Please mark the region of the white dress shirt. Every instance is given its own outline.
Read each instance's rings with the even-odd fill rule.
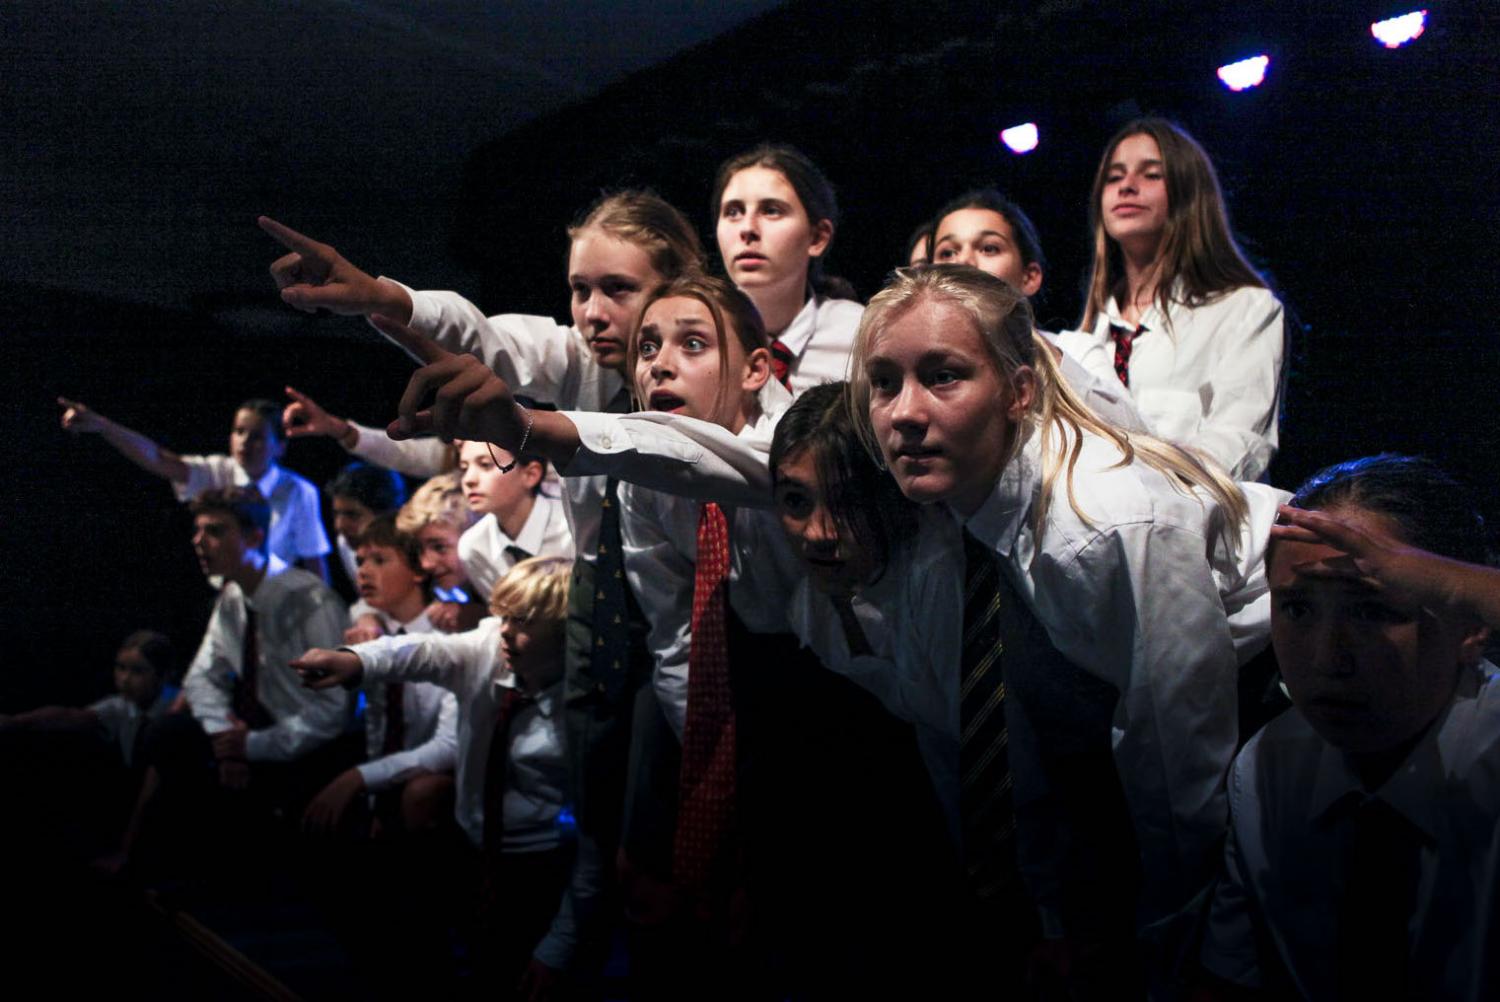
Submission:
[[[304,687],[288,663],[312,648],[332,648],[340,645],[347,620],[341,599],[317,577],[274,560],[249,598],[234,581],[225,583],[214,606],[203,640],[185,676],[183,688],[194,715],[210,735],[230,728],[234,681],[241,673],[247,607],[256,611],[258,628],[257,696],[274,721],[268,728],[251,731],[246,737],[246,757],[251,761],[286,761],[297,758],[340,736],[348,722],[349,700],[342,690],[315,691]]]
[[[1121,429],[1149,434],[1149,429],[1137,410],[1128,391],[1111,369],[1107,379],[1093,374],[1064,349],[1057,366],[1064,380],[1097,417]],[[1037,334],[1054,346],[1062,349],[1059,335],[1047,331],[1037,330]]]
[[[1237,756],[1229,783],[1232,829],[1201,960],[1210,971],[1241,986],[1262,987],[1265,967],[1279,964],[1303,998],[1335,999],[1339,900],[1352,827],[1351,807],[1365,800],[1381,800],[1421,833],[1416,907],[1409,924],[1409,998],[1478,1000],[1492,997],[1500,972],[1500,701],[1500,679],[1494,666],[1484,661],[1476,670],[1465,671],[1453,700],[1394,773],[1377,790],[1367,791],[1343,752],[1318,736],[1295,706],[1267,725]],[[1258,955],[1257,944],[1274,951],[1274,958]]]
[[[489,513],[465,531],[458,541],[458,554],[476,596],[486,604],[495,585],[522,557],[513,552],[515,547],[530,556],[574,556],[573,542],[561,501],[538,493],[529,514],[516,538],[509,537],[501,527],[497,516]]]
[[[1128,366],[1130,395],[1154,436],[1200,449],[1217,459],[1238,481],[1261,478],[1276,451],[1281,378],[1285,348],[1283,306],[1268,289],[1243,286],[1195,307],[1173,304],[1164,318],[1154,300],[1139,322],[1146,330],[1135,338]],[[1089,331],[1067,331],[1058,335],[1061,346],[1101,379],[1116,379],[1111,324],[1134,330],[1122,317],[1113,299]]]
[[[398,785],[417,774],[449,772],[454,769],[457,753],[457,701],[454,694],[430,683],[414,682],[402,686],[403,733],[402,750],[382,757],[386,736],[387,714],[387,688],[385,684],[365,685],[367,697],[365,719],[367,761],[357,767],[369,793],[377,793]],[[388,616],[378,613],[390,626],[389,632],[394,635],[401,631],[408,635],[433,632],[433,627],[425,612],[407,623],[394,623]]]
[[[433,437],[423,437],[399,440],[390,439],[384,428],[372,428],[351,420],[347,422],[356,433],[356,443],[348,452],[370,463],[414,477],[429,478],[456,467],[456,458],[452,447]]]
[[[793,355],[789,368],[789,387],[793,395],[798,395],[810,388],[826,382],[848,379],[848,368],[855,337],[864,309],[861,304],[848,300],[812,296],[808,297],[802,308],[776,340],[780,340]]]
[[[1288,494],[1257,484],[1243,485],[1252,514],[1231,554],[1216,531],[1225,516],[1205,493],[1186,494],[1141,460],[1122,467],[1112,442],[1086,434],[1073,476],[1073,491],[1087,522],[1070,505],[1062,477],[1057,482],[1040,537],[1032,527],[1033,509],[1041,493],[1040,436],[1032,434],[1004,470],[993,492],[966,526],[977,539],[994,549],[1012,584],[1064,659],[1120,692],[1114,715],[1114,756],[1136,832],[1144,874],[1140,913],[1142,939],[1170,949],[1180,945],[1181,928],[1169,928],[1210,885],[1228,818],[1224,784],[1237,739],[1236,671],[1269,640],[1269,598],[1262,557],[1277,506]],[[957,685],[942,688],[957,699]]]
[[[685,721],[692,610],[700,504],[696,501],[625,483],[620,489],[622,538],[627,577],[649,622],[648,644],[655,659],[654,684],[665,715],[680,739]],[[787,597],[802,573],[798,558],[793,554],[777,521],[762,511],[726,505],[725,512],[731,542],[729,599],[731,607],[751,633],[781,633],[790,630],[786,615]],[[780,415],[779,411],[746,425],[741,434],[743,438],[769,441],[770,432]]]
[[[348,648],[360,658],[366,686],[393,681],[426,681],[449,689],[458,700],[458,746],[455,813],[457,822],[476,847],[484,844],[484,795],[489,752],[503,689],[516,687],[517,678],[505,667],[501,646],[501,620],[491,616],[473,630],[458,634],[433,633],[383,638]],[[562,716],[562,681],[557,682],[517,709],[510,725],[509,770],[504,791],[502,851],[520,853],[550,850],[561,845],[569,779]],[[535,956],[553,968],[566,969],[577,946],[576,913],[598,894],[601,869],[582,852],[575,860],[569,888],[563,895],[550,930],[535,949]]]
[[[270,504],[271,516],[268,537],[270,552],[291,564],[303,558],[319,557],[328,554],[331,548],[321,520],[321,509],[318,491],[309,481],[273,462],[262,477],[252,483],[249,476],[240,465],[227,455],[187,455],[179,457],[188,467],[187,481],[173,481],[172,485],[179,500],[188,503],[207,490],[254,486]]]
[[[118,747],[124,764],[128,767],[134,765],[135,744],[143,728],[167,715],[179,691],[175,686],[164,686],[152,704],[144,710],[118,693],[107,696],[88,706],[97,718],[107,740]]]

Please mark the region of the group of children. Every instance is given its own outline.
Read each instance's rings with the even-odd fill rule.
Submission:
[[[1388,455],[1331,466],[1292,494],[1261,482],[1276,450],[1285,346],[1282,306],[1235,246],[1209,158],[1180,127],[1151,118],[1127,124],[1105,149],[1090,200],[1096,256],[1078,331],[1037,331],[1029,304],[1046,274],[1037,232],[1019,207],[991,190],[958,197],[913,235],[908,262],[865,307],[822,267],[839,225],[833,187],[798,150],[764,145],[725,162],[710,206],[725,278],[711,276],[693,226],[648,191],[604,196],[568,230],[571,326],[515,313],[489,316],[453,292],[422,292],[364,272],[328,246],[262,218],[286,252],[270,269],[288,305],[363,317],[420,363],[384,432],[333,415],[291,387],[285,411],[255,400],[236,411],[229,457],[184,457],[67,400],[63,427],[95,433],[193,499],[195,551],[222,591],[174,715],[143,689],[128,716],[150,718],[127,851],[203,788],[330,838],[399,841],[445,859],[471,923],[472,978],[487,992],[533,998],[594,993],[613,945],[626,944],[632,997],[810,997],[903,989],[1026,998],[1334,997],[1362,992],[1477,999],[1495,988],[1500,924],[1500,729],[1484,647],[1500,598],[1478,517],[1458,486],[1424,461]],[[356,464],[331,487],[339,548],[359,598],[347,609],[318,578],[327,546],[307,484],[276,464],[285,436],[329,435],[366,462],[428,479],[396,513],[389,472]],[[364,741],[351,740],[352,690],[363,692]]]

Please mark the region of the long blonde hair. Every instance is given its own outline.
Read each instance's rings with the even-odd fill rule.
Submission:
[[[1138,459],[1162,474],[1184,495],[1200,488],[1215,500],[1227,517],[1221,531],[1231,552],[1248,511],[1243,492],[1224,470],[1208,457],[1146,435],[1125,431],[1099,418],[1067,385],[1047,344],[1035,333],[1033,317],[1025,296],[1005,282],[969,266],[938,265],[897,270],[892,281],[870,301],[861,320],[852,354],[847,400],[857,433],[879,462],[882,454],[869,417],[870,388],[867,365],[875,341],[894,320],[924,301],[944,301],[962,310],[972,319],[990,358],[1003,379],[1010,382],[1019,369],[1029,366],[1036,374],[1037,392],[1012,441],[1012,454],[1003,458],[1007,465],[1031,433],[1039,435],[1042,458],[1041,490],[1033,515],[1033,530],[1041,537],[1057,480],[1065,473],[1064,484],[1071,509],[1087,524],[1093,524],[1077,500],[1073,479],[1086,432],[1111,441],[1121,454],[1118,467]]]
[[[1141,118],[1125,124],[1108,143],[1097,169],[1090,197],[1090,224],[1094,237],[1094,253],[1082,328],[1090,331],[1099,315],[1107,311],[1111,297],[1125,298],[1123,261],[1119,247],[1106,233],[1101,208],[1102,193],[1119,143],[1134,135],[1148,135],[1157,143],[1164,166],[1168,213],[1157,256],[1158,268],[1154,298],[1165,319],[1172,299],[1192,307],[1241,287],[1266,287],[1266,283],[1246,259],[1234,239],[1217,176],[1208,155],[1188,133],[1162,118]]]

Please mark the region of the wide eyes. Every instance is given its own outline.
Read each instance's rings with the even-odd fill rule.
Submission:
[[[659,344],[653,341],[643,341],[639,344],[638,354],[641,359],[649,359],[654,357],[657,353],[659,349]]]

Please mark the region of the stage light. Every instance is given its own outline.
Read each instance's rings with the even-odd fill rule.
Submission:
[[[999,135],[1002,142],[1010,151],[1018,155],[1027,153],[1035,149],[1039,142],[1038,128],[1035,123],[1025,123],[1002,130]]]
[[[1371,33],[1384,47],[1391,49],[1397,48],[1421,36],[1425,28],[1426,10],[1420,10],[1411,12],[1389,19],[1372,23],[1370,27]]]
[[[1217,76],[1226,87],[1232,91],[1239,92],[1260,85],[1264,80],[1270,57],[1266,55],[1258,55],[1221,66],[1217,69]]]

